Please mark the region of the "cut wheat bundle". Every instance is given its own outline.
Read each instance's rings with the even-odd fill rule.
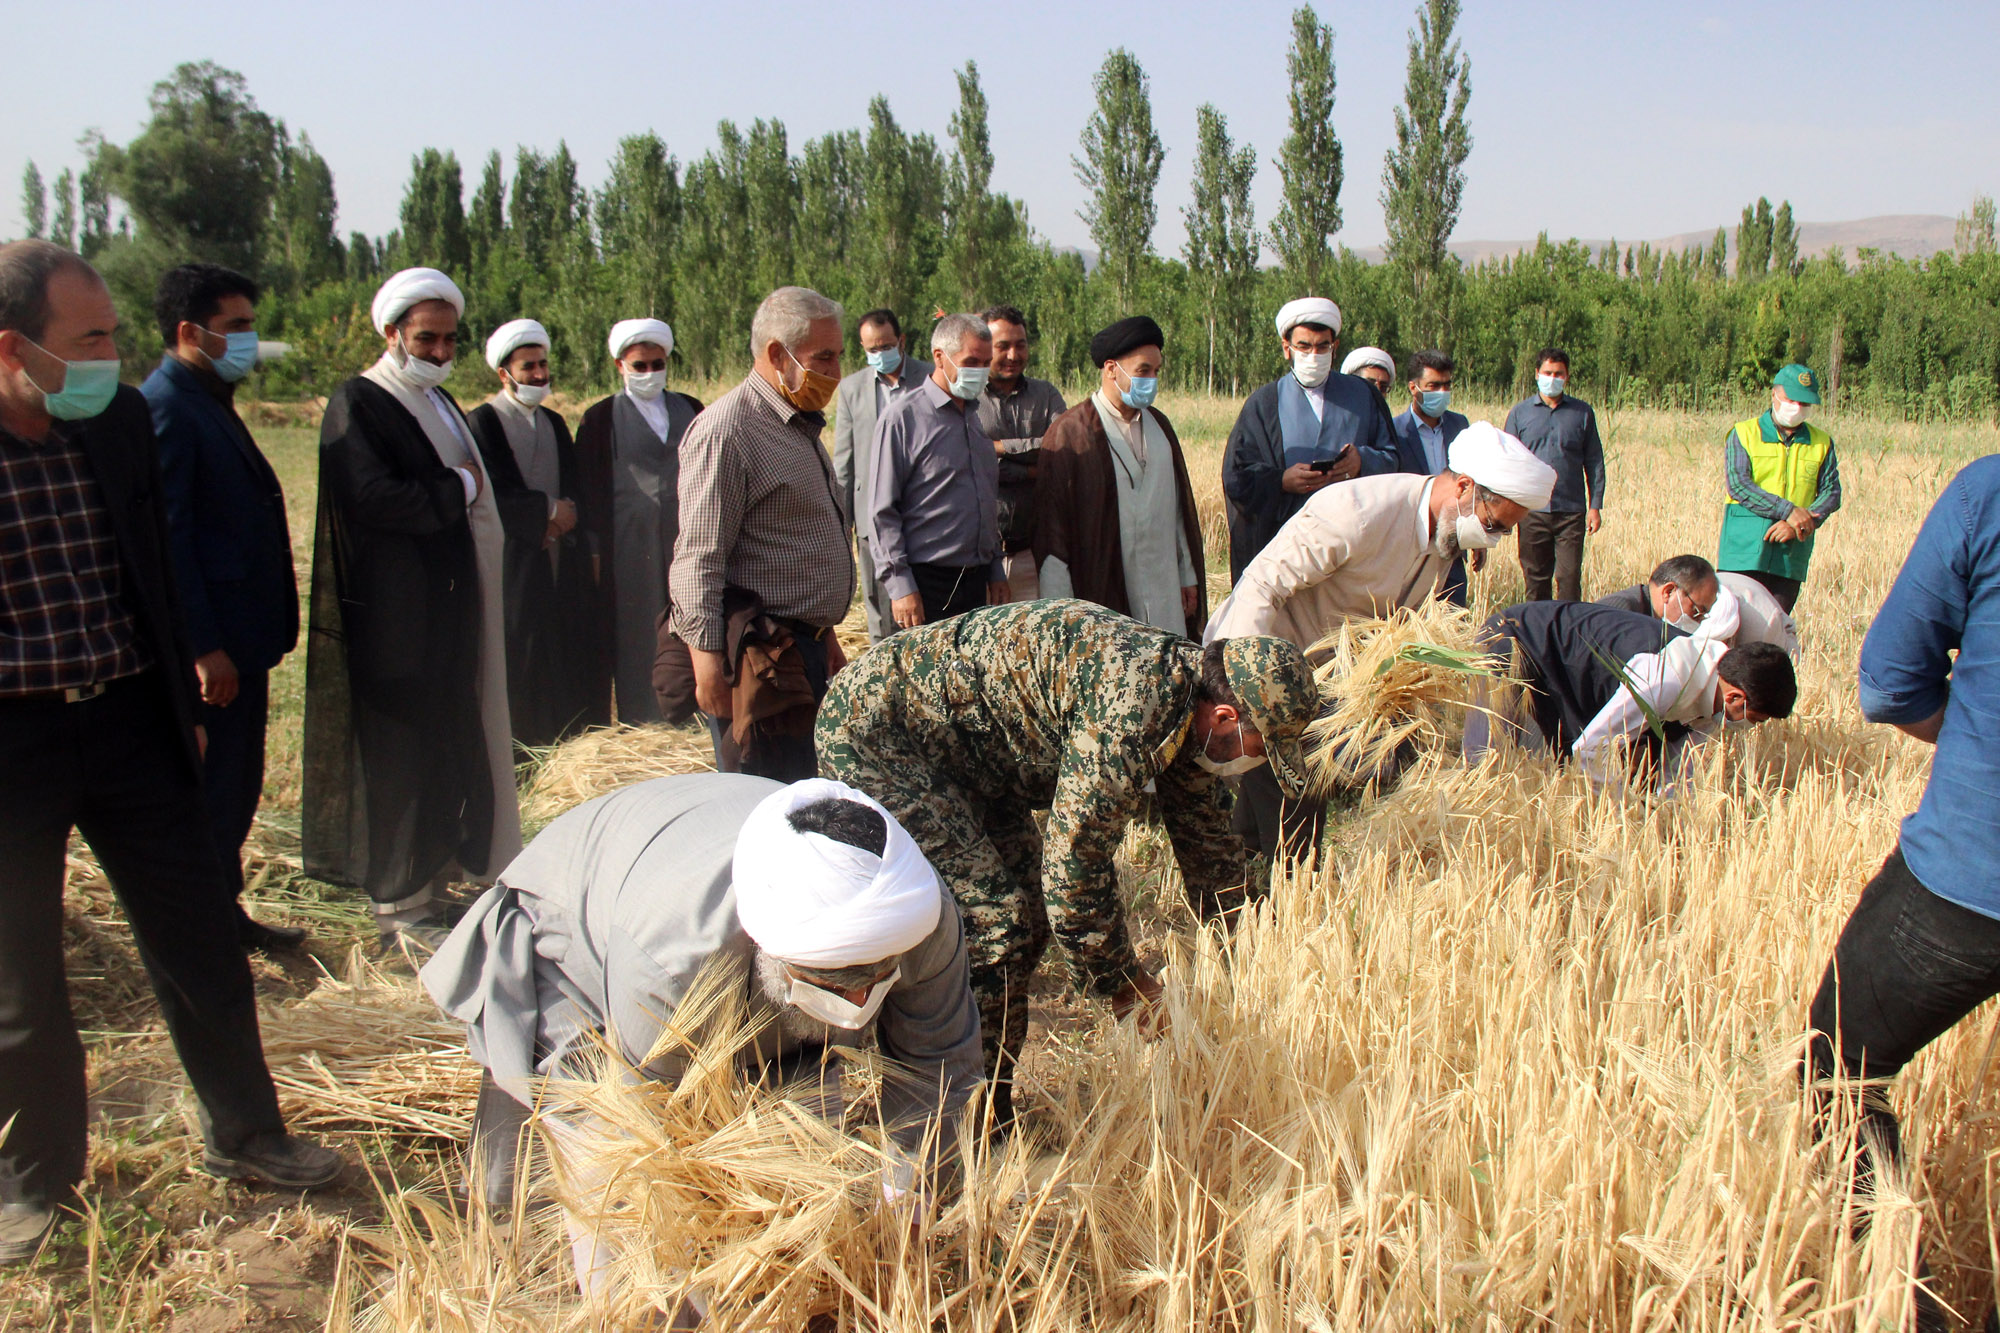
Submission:
[[[1366,783],[1385,771],[1408,741],[1443,744],[1466,709],[1475,705],[1477,687],[1493,675],[1493,665],[1477,646],[1477,625],[1466,611],[1435,599],[1416,609],[1399,609],[1387,618],[1346,622],[1308,649],[1322,697],[1330,701],[1326,712],[1308,727],[1305,738],[1308,769],[1321,791]]]

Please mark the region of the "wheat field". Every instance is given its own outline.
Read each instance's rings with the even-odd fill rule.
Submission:
[[[1835,417],[1847,505],[1823,531],[1801,608],[1801,698],[1793,719],[1727,737],[1670,804],[1593,794],[1580,777],[1506,750],[1469,769],[1440,743],[1393,789],[1341,813],[1322,864],[1281,874],[1270,903],[1231,932],[1198,929],[1182,907],[1164,838],[1135,829],[1120,858],[1145,953],[1166,970],[1171,1027],[1157,1042],[1050,987],[1040,998],[1023,1082],[1024,1130],[993,1153],[968,1140],[962,1190],[919,1206],[882,1207],[870,1131],[850,1136],[713,1070],[676,1088],[631,1088],[615,1077],[563,1090],[597,1117],[591,1187],[574,1195],[622,1255],[605,1294],[580,1298],[558,1214],[466,1222],[441,1203],[474,1074],[408,979],[359,962],[327,974],[266,1011],[275,1067],[292,1114],[376,1161],[371,1205],[331,1212],[293,1203],[259,1223],[273,1238],[313,1238],[315,1300],[272,1315],[212,1226],[240,1198],[219,1192],[181,1236],[120,1250],[132,1182],[94,1225],[89,1255],[0,1285],[0,1311],[23,1326],[442,1330],[653,1328],[692,1291],[722,1329],[1857,1329],[1901,1327],[1921,1246],[1940,1296],[1974,1322],[1993,1299],[1998,1022],[1985,1008],[1922,1054],[1894,1087],[1909,1159],[1865,1210],[1844,1189],[1849,1139],[1814,1143],[1797,1077],[1806,1006],[1845,915],[1923,790],[1928,750],[1859,716],[1853,678],[1859,643],[1932,499],[1957,467],[2000,443],[1994,429],[1941,430]],[[1666,554],[1713,551],[1722,500],[1719,444],[1727,419],[1637,412],[1605,418],[1612,492],[1584,571],[1591,595],[1629,585]],[[1188,441],[1218,589],[1224,545],[1217,466],[1233,403],[1163,403]],[[188,1144],[159,1124],[152,1140],[99,1149],[100,1182],[139,1161],[165,1191]],[[1478,611],[1518,597],[1519,572],[1505,546],[1473,584]],[[529,794],[540,810],[593,789],[568,770]],[[700,762],[698,745],[664,746],[661,771]],[[100,1053],[100,1082],[140,1054]]]

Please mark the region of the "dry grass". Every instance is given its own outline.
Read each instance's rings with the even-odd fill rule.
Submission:
[[[707,730],[697,725],[678,727],[663,725],[640,727],[611,727],[592,729],[537,754],[529,763],[522,791],[522,816],[525,823],[541,824],[578,804],[629,784],[671,774],[714,770],[713,751]]]
[[[1173,1032],[1152,1046],[1093,1007],[1075,1008],[1033,1054],[1025,1133],[998,1156],[971,1160],[964,1193],[912,1223],[869,1206],[874,1158],[761,1093],[723,1082],[688,1091],[676,1121],[671,1090],[603,1086],[583,1092],[621,1135],[599,1158],[621,1192],[598,1193],[628,1244],[625,1295],[594,1311],[569,1286],[567,1241],[549,1214],[506,1228],[458,1221],[428,1201],[452,1163],[429,1135],[454,1132],[469,1103],[469,1070],[407,981],[326,967],[325,992],[269,1016],[293,1113],[342,1132],[382,1170],[386,1211],[269,1211],[257,1225],[313,1250],[332,1328],[623,1328],[697,1279],[739,1313],[765,1300],[768,1318],[717,1327],[799,1327],[815,1311],[850,1329],[1845,1329],[1897,1327],[1920,1236],[1945,1298],[1975,1320],[1992,1297],[1997,1126],[1990,1008],[1926,1050],[1894,1088],[1911,1162],[1878,1203],[1866,1241],[1852,1241],[1837,1151],[1807,1142],[1795,1073],[1806,1004],[1841,922],[1923,788],[1929,752],[1858,717],[1852,671],[1861,636],[1941,482],[1997,435],[1836,420],[1849,505],[1824,532],[1800,613],[1802,698],[1795,719],[1727,739],[1670,805],[1596,794],[1578,777],[1504,750],[1469,770],[1430,751],[1400,784],[1337,825],[1328,863],[1282,887],[1234,936],[1164,931]],[[150,1123],[100,1147],[98,1257],[0,1286],[0,1315],[28,1327],[178,1327],[195,1310],[261,1311],[224,1243],[241,1195],[207,1196],[177,1214],[185,1141]],[[1585,573],[1591,591],[1622,587],[1674,550],[1712,551],[1722,494],[1715,447],[1727,418],[1634,414],[1610,421],[1612,496]],[[1169,403],[1206,488],[1233,406]],[[1122,863],[1132,899],[1156,905],[1173,881],[1162,839],[1131,838]],[[1474,585],[1474,618],[1518,595],[1518,571],[1504,548]],[[1387,687],[1379,696],[1378,736],[1402,724]],[[125,1052],[100,1052],[99,1083],[119,1077]],[[1221,535],[1215,494],[1202,491],[1211,540]]]

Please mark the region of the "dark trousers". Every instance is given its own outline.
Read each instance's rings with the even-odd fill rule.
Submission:
[[[268,673],[240,673],[238,695],[227,707],[201,706],[201,720],[208,738],[204,757],[203,792],[210,829],[225,882],[233,896],[240,897],[244,886],[241,853],[260,803],[264,778],[268,705]]]
[[[1322,801],[1285,799],[1269,764],[1250,770],[1237,780],[1235,803],[1231,813],[1231,827],[1257,855],[1277,855],[1280,851],[1292,858],[1304,857],[1318,849],[1326,822],[1326,804]]]
[[[966,567],[912,562],[910,571],[922,600],[925,623],[932,623],[974,610],[987,604],[987,589],[991,567],[984,565]]]
[[[1884,1080],[1896,1074],[1923,1048],[2000,990],[2000,922],[1945,900],[1928,890],[1910,871],[1898,847],[1866,887],[1840,935],[1810,1011],[1810,1069],[1817,1085],[1839,1071],[1851,1079]],[[1900,1156],[1900,1131],[1885,1088],[1877,1084],[1861,1094],[1860,1112],[1892,1160]],[[1813,1098],[1822,1119],[1832,1110],[1834,1093],[1821,1085]],[[1864,1155],[1857,1178],[1865,1184],[1873,1175]]]
[[[1756,581],[1768,591],[1788,615],[1793,613],[1802,585],[1802,580],[1793,579],[1760,570],[1749,569],[1735,571]]]
[[[1542,601],[1555,599],[1574,601],[1581,600],[1581,576],[1587,515],[1581,512],[1532,512],[1525,515],[1517,528],[1517,554],[1526,584],[1526,601]]]
[[[252,977],[238,938],[236,914],[217,863],[199,783],[191,770],[157,672],[114,683],[102,696],[78,704],[46,699],[0,699],[0,1123],[14,1119],[0,1150],[0,1202],[60,1203],[84,1175],[86,1139],[86,1062],[67,993],[63,945],[64,860],[70,829],[80,830],[118,895],[184,1069],[201,1101],[213,1146],[231,1152],[254,1134],[279,1131],[283,1122],[261,1047]]]
[[[747,754],[730,737],[730,720],[704,714],[711,736],[718,772],[745,773],[789,784],[818,776],[817,757],[811,730],[800,736],[759,739],[754,751]],[[786,622],[804,661],[805,672],[817,702],[823,700],[827,690],[828,666],[826,638],[837,631],[830,628],[815,639],[813,628],[800,623]]]

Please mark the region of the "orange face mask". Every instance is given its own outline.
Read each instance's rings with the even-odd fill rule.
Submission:
[[[801,412],[814,413],[822,411],[835,395],[839,383],[838,379],[818,373],[806,367],[786,348],[786,356],[801,370],[802,382],[796,389],[786,384],[783,375],[779,378],[778,389],[782,396]]]

